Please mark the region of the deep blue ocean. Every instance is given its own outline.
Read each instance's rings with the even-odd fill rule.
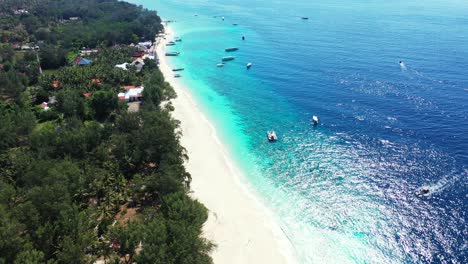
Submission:
[[[183,41],[170,48],[182,54],[170,60],[172,66],[185,68],[182,79],[215,127],[237,163],[246,174],[247,182],[274,214],[278,223],[290,240],[300,263],[468,263],[468,181],[468,1],[464,0],[299,0],[295,1],[225,0],[132,0],[156,11],[165,19],[176,20],[171,25]],[[239,51],[232,53],[237,58],[221,68],[216,67],[228,47],[239,47]],[[280,141],[274,143],[267,142],[266,131],[271,129],[277,132]],[[421,197],[415,194],[425,185],[432,195]],[[313,128],[311,119],[314,114],[320,118],[320,124]],[[249,62],[254,63],[250,71],[244,66]]]

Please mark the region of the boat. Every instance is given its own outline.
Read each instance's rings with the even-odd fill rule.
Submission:
[[[181,77],[183,75],[178,74],[175,74],[174,77],[177,78]]]
[[[223,16],[222,18],[223,22],[225,19]]]
[[[248,63],[246,66],[247,69],[250,69],[252,65],[252,63]]]
[[[225,64],[223,63],[219,63],[218,62],[217,67],[224,67]]]
[[[177,56],[181,53],[179,52],[166,52],[165,55],[168,56]]]
[[[177,38],[176,37],[175,42],[182,42],[182,39],[181,38]]]
[[[170,42],[166,43],[166,46],[172,46],[176,44],[174,41],[168,41]]]
[[[245,35],[243,35],[242,38],[242,40],[245,40]]]
[[[239,48],[235,47],[229,47],[231,48],[226,48],[225,51],[227,52],[231,52],[239,50]]]
[[[426,186],[425,186],[421,188],[420,189],[416,194],[419,196],[429,196],[430,194],[430,188]]]
[[[235,57],[233,56],[226,56],[228,57],[224,57],[223,56],[222,61],[231,61],[235,59]]]
[[[320,122],[319,121],[318,117],[314,115],[312,118],[314,125],[316,125]]]
[[[278,138],[275,132],[276,131],[268,131],[267,133],[267,137],[270,142],[274,142],[278,140]]]
[[[236,23],[231,24],[234,26],[238,26],[238,24]]]
[[[175,68],[171,71],[177,72],[175,71],[182,71],[185,69],[183,68]]]
[[[306,20],[310,19],[307,17],[301,17],[301,19]]]

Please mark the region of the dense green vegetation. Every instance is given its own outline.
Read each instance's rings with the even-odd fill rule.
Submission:
[[[157,14],[127,3],[109,0],[88,0],[84,1],[64,0],[51,1],[47,0],[0,1],[0,66],[0,263],[91,263],[98,259],[107,260],[111,263],[212,263],[209,253],[213,245],[201,237],[201,228],[207,217],[206,207],[188,196],[190,177],[183,165],[187,157],[179,142],[178,122],[170,117],[170,103],[162,108],[161,103],[175,97],[174,91],[165,81],[155,62],[147,59],[144,70],[139,72],[132,68],[126,71],[113,67],[117,64],[131,61],[134,48],[123,45],[139,40],[151,39],[162,28]],[[127,112],[127,104],[116,99],[122,85],[144,85],[142,106],[138,112]],[[95,61],[89,66],[73,66],[70,60],[81,46],[101,48],[98,53],[88,57]],[[41,40],[40,50],[22,51],[13,49],[15,44],[34,43]],[[38,106],[43,102],[51,102],[47,111]],[[14,14],[17,9],[27,9],[27,14]],[[79,17],[79,21],[67,21],[71,17]],[[48,71],[40,73],[39,64]]]

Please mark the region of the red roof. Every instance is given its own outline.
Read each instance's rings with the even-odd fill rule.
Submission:
[[[113,243],[112,246],[112,248],[116,249],[120,249],[120,247],[121,247],[119,243]]]
[[[55,88],[59,88],[60,84],[61,83],[57,80],[54,80],[52,86]]]
[[[74,59],[73,64],[78,64],[81,60],[82,58],[79,56]]]
[[[135,58],[139,58],[144,56],[145,52],[143,51],[136,51],[133,53],[133,57]]]
[[[126,86],[122,86],[122,88],[124,88],[126,90],[133,89],[137,87],[133,85],[128,85]]]
[[[89,97],[93,96],[92,95],[92,93],[84,93],[83,96],[88,98]]]

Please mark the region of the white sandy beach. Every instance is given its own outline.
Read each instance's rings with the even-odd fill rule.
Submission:
[[[164,56],[166,47],[165,42],[173,39],[171,28],[166,26],[167,40],[162,40],[158,46],[157,51],[160,61],[160,68],[166,79],[174,88],[178,96],[173,102],[175,109],[173,116],[180,121],[183,134],[181,141],[182,145],[187,149],[190,159],[186,166],[192,177],[191,187],[193,191],[193,196],[205,205],[209,210],[209,217],[204,227],[204,236],[215,243],[217,247],[212,254],[215,263],[223,264],[228,263],[244,264],[251,263],[292,263],[291,246],[279,227],[268,216],[268,212],[241,183],[241,173],[234,165],[225,148],[216,135],[215,128],[211,125],[192,98],[189,91],[180,81],[176,79]]]

